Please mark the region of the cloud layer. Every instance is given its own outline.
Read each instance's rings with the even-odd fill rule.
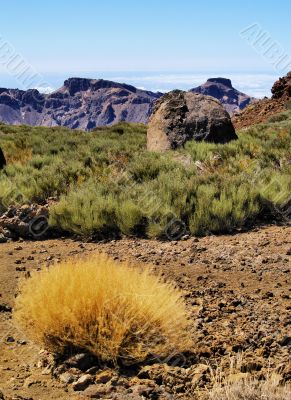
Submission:
[[[230,78],[234,87],[239,90],[247,94],[257,97],[271,96],[271,88],[275,80],[279,77],[274,74],[258,74],[230,73],[217,74],[212,72],[207,73],[197,73],[193,74],[189,73],[179,74],[167,74],[167,73],[143,75],[139,74],[133,75],[126,74],[110,76],[110,79],[120,82],[125,82],[144,89],[148,90],[165,92],[175,89],[180,89],[187,90],[202,84],[209,78],[221,76],[223,77]]]

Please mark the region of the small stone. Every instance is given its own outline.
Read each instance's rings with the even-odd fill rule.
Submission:
[[[22,267],[16,267],[16,271],[22,272],[26,271],[26,267],[24,266],[20,266]]]
[[[198,386],[199,385],[201,381],[205,381],[206,377],[207,374],[210,370],[209,366],[204,364],[198,364],[198,365],[194,367],[193,373],[193,377],[191,383],[193,386],[194,387]]]
[[[112,370],[105,370],[96,375],[95,382],[97,384],[104,384],[108,382],[113,378],[114,374]]]
[[[274,297],[274,296],[273,292],[271,292],[269,291],[265,293],[262,297],[262,299],[266,299]]]
[[[102,399],[105,397],[103,396],[107,394],[111,391],[111,387],[107,385],[101,384],[95,384],[88,387],[87,387],[83,393],[85,397],[89,398],[98,399]]]
[[[5,243],[9,240],[4,236],[4,234],[1,233],[0,236],[0,243]],[[0,400],[1,398],[1,393],[0,395]]]
[[[7,304],[3,303],[1,304],[0,302],[0,313],[8,312],[12,312],[12,307],[11,307]]]
[[[50,375],[52,371],[52,367],[48,365],[48,366],[43,369],[41,373],[43,375]]]
[[[26,345],[27,343],[27,341],[23,340],[18,340],[17,343],[21,345]]]
[[[291,336],[286,336],[280,341],[280,345],[283,346],[287,346],[291,345]]]
[[[11,343],[15,342],[15,341],[14,337],[10,336],[9,335],[6,339],[6,342]]]
[[[79,377],[73,374],[68,372],[65,372],[59,375],[59,379],[62,383],[69,384],[77,380],[75,379],[79,379],[77,378]]]
[[[89,374],[84,374],[86,375],[82,375],[76,382],[74,382],[72,386],[74,391],[82,391],[86,389],[92,382],[93,384],[93,379],[91,375]]]
[[[80,369],[80,370],[85,372],[86,371],[90,368],[94,366],[98,365],[98,361],[95,357],[88,353],[80,353],[71,357],[65,361],[65,365],[66,365],[70,367],[74,367]]]
[[[187,233],[185,236],[184,234],[181,238],[181,240],[183,240],[184,241],[189,239],[190,237]]]
[[[153,393],[155,390],[155,385],[153,381],[151,385],[143,384],[138,384],[131,387],[131,391],[133,395],[137,395],[141,397],[142,399],[146,398],[150,398]]]
[[[41,381],[33,379],[32,377],[28,377],[24,382],[23,387],[25,388],[29,388],[34,385],[36,385],[40,383],[41,383]]]
[[[211,355],[211,350],[210,348],[206,346],[203,346],[199,348],[198,352],[200,357],[209,358]]]
[[[260,371],[262,369],[262,365],[260,363],[256,362],[250,362],[242,364],[241,368],[241,372],[245,373],[255,371]]]

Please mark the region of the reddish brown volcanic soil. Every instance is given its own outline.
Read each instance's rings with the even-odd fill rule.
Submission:
[[[263,377],[269,369],[279,371],[284,380],[290,379],[290,363],[288,366],[288,343],[290,346],[290,275],[291,227],[269,226],[245,233],[201,238],[192,238],[177,242],[160,242],[153,240],[125,239],[103,243],[83,243],[67,239],[49,240],[41,242],[11,242],[0,245],[0,388],[7,399],[31,399],[35,400],[83,398],[68,385],[52,377],[39,363],[39,348],[35,346],[19,331],[14,327],[11,318],[11,311],[19,280],[36,268],[42,268],[69,256],[82,255],[89,255],[95,252],[105,252],[117,260],[127,260],[144,268],[152,267],[166,279],[175,282],[182,290],[192,319],[192,331],[188,333],[194,338],[194,352],[193,365],[199,363],[203,364],[216,362],[226,364],[230,356],[237,355],[239,351],[244,351],[243,371],[248,371]],[[106,396],[101,398],[136,399],[149,398],[170,399],[191,399],[186,383],[182,379],[182,368],[177,368],[177,378],[166,379],[162,382],[165,391],[173,397],[133,397],[125,395],[120,397]],[[127,388],[137,381],[144,384],[144,380],[135,377],[125,378],[119,377],[121,383],[127,381]]]

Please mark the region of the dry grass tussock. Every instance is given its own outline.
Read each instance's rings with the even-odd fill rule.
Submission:
[[[152,355],[162,357],[186,350],[189,343],[187,332],[188,323],[186,310],[180,294],[171,284],[165,283],[147,271],[141,271],[126,264],[117,263],[103,254],[91,258],[70,260],[33,274],[30,278],[22,283],[19,295],[16,300],[14,318],[16,322],[32,340],[51,351],[60,353],[77,348],[84,349],[94,354],[101,360],[122,360],[126,363],[143,361]]]
[[[265,380],[258,380],[254,378],[238,379],[239,380],[225,382],[224,385],[215,385],[211,391],[208,394],[206,398],[208,400],[291,400],[291,387],[286,385],[283,386],[279,385],[279,380],[276,375],[272,376],[272,375]]]
[[[229,373],[225,376],[219,367],[216,371],[212,370],[212,381],[211,388],[203,399],[206,400],[291,400],[291,385],[282,383],[282,378],[279,374],[270,371],[265,378],[266,379],[259,380],[253,375],[249,373],[242,373],[236,372],[242,368],[240,368],[242,360],[242,356],[231,360]]]

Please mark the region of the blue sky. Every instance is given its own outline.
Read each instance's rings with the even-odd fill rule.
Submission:
[[[207,76],[230,76],[241,89],[246,88],[261,95],[267,92],[271,81],[286,72],[275,68],[263,54],[252,46],[240,33],[245,29],[255,23],[268,33],[273,41],[291,58],[290,26],[291,4],[290,0],[264,0],[237,2],[226,0],[217,1],[163,0],[120,0],[44,1],[28,0],[24,2],[20,1],[1,2],[1,17],[0,38],[10,43],[34,70],[41,74],[52,88],[59,87],[67,76],[79,76],[117,78],[152,90],[193,87]],[[22,87],[2,61],[0,48],[0,86]]]

